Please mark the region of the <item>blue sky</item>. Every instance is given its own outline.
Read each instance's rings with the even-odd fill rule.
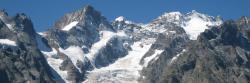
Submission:
[[[161,15],[165,12],[178,11],[185,13],[189,12],[193,10],[210,15],[215,16],[219,15],[225,19],[237,19],[241,16],[246,16],[250,17],[250,0],[38,0],[0,0],[0,9],[6,9],[9,15],[13,16],[17,13],[21,12],[27,14],[32,20],[37,31],[44,31],[52,26],[54,22],[64,15],[66,13],[72,12],[83,7],[87,4],[92,5],[95,9],[99,11],[110,21],[114,20],[117,16],[123,16],[130,20],[137,22],[147,23]]]

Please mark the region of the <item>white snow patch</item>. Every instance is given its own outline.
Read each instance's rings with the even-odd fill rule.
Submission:
[[[41,35],[43,37],[47,36],[47,32],[37,32],[37,34]]]
[[[163,20],[167,22],[171,22],[176,24],[180,24],[182,19],[182,15],[183,16],[180,12],[176,11],[177,12],[167,12],[165,13],[161,16],[156,19],[158,19]]]
[[[14,29],[12,25],[10,24],[6,24],[6,25],[9,29],[13,31]]]
[[[95,57],[96,52],[97,54],[99,50],[105,46],[106,46],[106,45],[111,38],[115,36],[125,36],[127,35],[123,32],[119,32],[115,33],[110,31],[101,31],[100,34],[100,40],[98,42],[94,43],[90,49],[90,51],[87,55],[88,59],[90,59],[90,62],[91,60],[94,65],[94,60],[96,56]]]
[[[133,22],[131,21],[126,20],[125,23],[128,24],[133,24]]]
[[[0,20],[2,20],[9,29],[13,31],[14,29],[12,24],[10,24],[12,23],[7,21],[8,17],[6,19],[6,16],[2,15],[0,15]]]
[[[209,28],[208,27],[208,25],[207,27],[208,22],[204,22],[202,19],[198,18],[194,17],[196,18],[192,18],[188,23],[187,21],[187,25],[182,27],[184,28],[184,29],[187,33],[188,34],[190,35],[190,39],[192,40],[196,40],[198,35],[202,32],[206,31],[204,30]]]
[[[154,43],[156,40],[156,38],[144,38],[146,39],[141,39],[141,43],[143,43],[140,45],[148,45]]]
[[[125,20],[126,19],[122,16],[120,16],[116,18],[115,21],[116,21],[120,22]]]
[[[180,20],[180,17],[183,15],[181,13],[177,11],[178,12],[173,12],[165,13],[162,17],[161,15],[160,20],[162,18],[166,18],[167,17],[169,22],[170,21]]]
[[[84,53],[81,48],[82,47],[76,46],[71,46],[66,49],[59,48],[59,51],[67,55],[73,63],[76,68],[78,68],[78,69],[81,73],[81,69],[77,67],[77,62],[78,60],[82,62],[84,62]]]
[[[66,81],[68,74],[67,76],[67,71],[64,71],[60,70],[61,63],[64,61],[60,59],[56,59],[51,56],[56,56],[57,54],[57,52],[55,48],[54,49],[53,47],[51,52],[47,52],[43,51],[42,52],[46,57],[48,63],[51,67],[51,68],[55,70],[57,72],[53,72],[53,75],[56,76],[58,76],[55,74],[58,73],[61,78],[67,83],[68,83],[67,80]],[[60,81],[60,79],[55,79],[58,81]],[[55,77],[57,78],[59,77]]]
[[[248,21],[250,20],[246,17],[243,18],[245,19],[247,24],[250,23]]]
[[[187,19],[191,19],[189,20],[183,24],[181,25],[184,29],[188,35],[189,35],[191,40],[196,40],[198,36],[201,32],[203,32],[211,26],[217,26],[223,23],[221,22],[223,21],[219,20],[215,21],[210,18],[214,18],[213,17],[207,16],[203,14],[197,13],[196,11],[192,11],[192,14],[190,13],[189,12],[190,16],[187,16],[186,20]]]
[[[133,22],[131,21],[126,20],[125,17],[121,16],[120,16],[116,18],[115,21],[120,22],[124,21],[126,24],[133,24]]]
[[[78,24],[78,21],[74,21],[65,26],[62,30],[67,31],[68,31],[72,28]]]
[[[153,55],[149,56],[144,59],[144,67],[147,67],[148,63],[152,60],[157,57],[157,55],[161,54],[164,50],[155,50]]]
[[[177,32],[175,31],[168,31],[171,33],[175,34]]]
[[[142,68],[142,64],[141,66],[139,63],[141,59],[147,51],[148,51],[152,44],[142,45],[144,43],[140,42],[136,42],[131,46],[132,50],[124,57],[119,59],[114,63],[106,67],[105,67],[91,71],[89,73],[87,76],[88,79],[83,83],[138,83],[138,78],[140,77],[139,72]]]
[[[41,51],[44,55],[50,57],[57,54],[57,52],[55,48],[52,48],[52,51],[49,52],[45,51]]]
[[[153,27],[153,32],[165,32],[164,28],[163,27],[164,24],[159,24],[161,23],[168,22],[176,24],[179,26],[183,27],[186,32],[191,40],[196,40],[198,35],[202,32],[204,32],[204,31],[212,26],[218,26],[222,24],[222,20],[218,18],[214,18],[214,17],[199,13],[194,10],[191,12],[186,14],[182,14],[179,12],[172,12],[166,13],[159,17],[152,23],[147,26],[149,27]],[[154,30],[155,29],[157,30]]]
[[[119,32],[115,33],[115,36],[124,37],[126,37],[127,36],[125,32],[123,31],[117,31]]]
[[[141,69],[142,67],[139,63],[141,59],[148,50],[150,49],[151,45],[152,44],[145,45],[141,45],[144,43],[140,42],[136,42],[131,46],[132,50],[130,51],[129,51],[128,55],[127,55],[124,57],[119,59],[114,63],[108,66],[109,67],[105,67],[102,69],[108,68],[106,69],[111,69],[109,68],[114,69]]]
[[[87,56],[92,62],[94,60],[95,56],[94,56],[101,48],[105,46],[110,39],[114,36],[114,33],[109,31],[102,31],[100,32],[101,38],[100,36],[100,41],[99,41],[92,45],[91,49],[90,50],[89,54],[87,54]]]
[[[60,59],[56,59],[54,58],[48,57],[47,60],[48,63],[51,67],[52,68],[57,72],[64,81],[67,81],[66,79],[68,75],[67,72],[68,71],[64,71],[60,70],[60,68],[58,67],[60,67],[62,62],[64,61]],[[58,80],[59,80],[59,79],[58,78]],[[67,82],[67,83],[68,83],[69,82]]]
[[[13,46],[17,46],[15,41],[14,41],[7,39],[0,39],[0,44],[3,44]]]
[[[175,56],[171,59],[170,64],[174,62],[172,61],[174,61],[182,54],[187,50],[183,49],[182,52],[181,52]]]

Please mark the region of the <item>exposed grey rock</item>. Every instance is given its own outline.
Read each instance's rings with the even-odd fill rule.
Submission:
[[[67,14],[56,22],[54,27],[46,32],[44,37],[48,42],[49,47],[59,49],[59,48],[66,49],[71,46],[76,46],[81,47],[84,53],[85,54],[89,53],[90,50],[94,43],[96,43],[101,40],[100,39],[101,35],[102,37],[101,31],[109,31],[115,33],[116,33],[117,30],[113,28],[113,27],[101,14],[92,7],[88,5],[84,7],[84,8],[71,13]],[[92,61],[85,57],[84,62],[78,61],[77,62],[76,68],[69,58],[65,58],[68,56],[62,53],[58,54],[56,54],[60,57],[64,57],[64,58],[60,58],[64,60],[62,67],[61,65],[62,70],[64,70],[68,72],[69,75],[67,79],[73,82],[79,82],[83,80],[84,80],[85,76],[86,73],[96,67],[97,68],[106,66],[112,63],[119,58],[124,56],[126,55],[128,50],[123,46],[123,44],[126,40],[124,38],[116,37],[109,39],[107,44],[99,50],[97,54],[92,55],[97,57]],[[74,21],[78,22],[76,26],[67,31],[63,30],[62,29],[67,25]],[[60,52],[59,50],[56,51]]]
[[[117,59],[122,57],[128,54],[128,49],[126,49],[123,45],[124,41],[125,41],[127,40],[123,40],[120,38],[113,38],[112,40],[111,38],[111,42],[110,40],[107,46],[104,47],[106,48],[101,49],[97,55],[95,62],[96,67],[100,67],[107,66],[111,63],[114,63]]]
[[[83,79],[80,73],[73,64],[70,59],[66,56],[65,57],[65,58],[63,62],[60,67],[61,70],[66,71],[67,71],[68,76],[67,79],[68,80],[72,82],[73,83],[79,83],[82,79],[83,81]]]
[[[164,71],[166,67],[164,67],[170,64],[172,58],[183,50],[188,42],[190,41],[187,34],[185,32],[181,27],[175,26],[175,24],[170,24],[166,23],[165,28],[172,32],[175,31],[175,33],[167,32],[165,32],[169,34],[163,34],[163,33],[158,35],[156,42],[153,44],[149,50],[144,56],[141,60],[141,64],[144,64],[144,58],[148,57],[154,54],[155,52],[155,50],[164,50],[159,56],[158,54],[159,58],[158,59],[150,61],[147,66],[142,69],[141,74],[140,82],[145,83],[157,83],[156,81],[160,79],[163,74],[162,72]]]
[[[18,14],[14,17],[11,19],[7,19],[12,21],[11,25],[12,27],[6,25],[10,23],[6,21],[6,17],[7,18],[12,18],[8,16],[6,12],[5,11],[5,15],[0,18],[5,18],[5,19],[0,19],[0,39],[7,39],[12,40],[16,42],[17,46],[13,46],[3,45],[5,44],[0,45],[0,74],[1,79],[0,80],[1,82],[10,83],[23,83],[27,82],[36,83],[53,83],[55,82],[53,77],[51,74],[51,70],[45,58],[37,47],[36,45],[35,36],[36,34],[31,21],[30,20],[26,15],[22,14]],[[0,12],[3,13],[3,11]]]
[[[162,74],[158,76],[160,78],[152,79],[145,82],[158,83],[226,83],[249,83],[249,74],[250,76],[248,64],[249,50],[249,41],[246,36],[242,35],[243,31],[240,31],[243,27],[240,26],[245,26],[238,22],[228,21],[219,27],[215,27],[211,29],[206,31],[200,35],[197,41],[192,41],[185,47],[186,51],[181,54],[174,62],[169,65],[163,65],[157,61],[153,64],[160,64],[165,68],[161,72]],[[159,69],[159,67],[150,67],[148,68]],[[146,77],[151,78],[150,75],[146,75]],[[155,70],[150,73],[157,73]],[[243,28],[249,28],[248,26]]]

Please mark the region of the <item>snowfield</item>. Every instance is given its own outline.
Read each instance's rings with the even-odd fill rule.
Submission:
[[[64,31],[68,31],[78,24],[78,21],[74,21],[64,27],[62,30]]]
[[[77,67],[77,61],[85,62],[84,61],[84,57],[85,59],[84,53],[80,47],[76,46],[71,46],[66,49],[59,48],[60,52],[61,52],[67,55],[70,59],[76,68],[78,68],[78,69],[81,73],[81,69]]]
[[[0,39],[0,44],[2,44],[12,46],[17,46],[15,41],[14,41],[7,39]]]
[[[57,55],[57,52],[55,48],[52,48],[52,51],[48,52],[42,51],[42,52],[45,56],[47,60],[48,63],[52,69],[56,71],[56,72],[53,72],[53,76],[55,76],[56,80],[59,82],[64,82],[64,81],[68,83],[69,81],[67,79],[67,75],[68,77],[67,71],[64,71],[60,70],[61,63],[64,61],[61,59],[57,59],[52,57]],[[58,79],[59,78],[61,77],[62,79],[64,80]],[[59,77],[58,76],[57,73],[59,74],[60,77]]]
[[[186,22],[184,23],[186,24],[181,25],[186,32],[190,37],[191,40],[196,40],[199,34],[203,32],[211,26],[217,26],[223,23],[220,21],[214,21],[210,19],[206,16],[202,14],[198,13],[195,11],[192,12],[195,13],[187,17],[187,19],[191,19]]]
[[[222,24],[222,20],[221,19],[217,19],[211,16],[207,16],[209,15],[199,13],[194,10],[193,11],[186,14],[183,14],[179,12],[169,12],[165,13],[161,16],[157,18],[157,20],[164,21],[164,22],[168,22],[176,24],[178,26],[182,27],[189,36],[190,39],[192,40],[196,40],[199,34],[203,32],[207,29],[208,29],[212,26],[218,26]],[[154,31],[163,32],[164,32],[164,28],[158,28]]]
[[[133,22],[131,21],[126,20],[126,18],[122,16],[120,16],[116,18],[115,21],[119,22],[123,22],[123,21],[127,24],[133,24]]]
[[[144,67],[147,67],[148,63],[159,56],[156,56],[160,54],[165,50],[155,50],[154,54],[145,58],[144,60],[145,62],[144,63]]]
[[[125,20],[126,19],[122,16],[120,16],[116,18],[115,21],[116,21],[120,22]]]
[[[116,36],[124,37],[127,35],[123,32],[119,32],[115,33],[110,31],[101,31],[100,33],[101,37],[100,35],[100,40],[98,42],[94,43],[90,49],[90,52],[87,54],[86,55],[88,58],[92,63],[93,65],[94,63],[94,61],[96,57],[95,54],[98,53],[99,50],[105,46],[106,46],[106,45],[110,39]]]
[[[139,63],[141,59],[147,51],[148,51],[152,44],[146,44],[142,46],[143,43],[141,42],[136,42],[131,46],[132,50],[128,52],[130,53],[124,57],[123,57],[119,59],[114,63],[106,67],[101,67],[103,68],[92,70],[94,71],[89,71],[89,73],[87,76],[87,80],[86,80],[82,83],[138,83],[138,78],[140,77],[139,72],[142,68],[143,66],[139,64]]]

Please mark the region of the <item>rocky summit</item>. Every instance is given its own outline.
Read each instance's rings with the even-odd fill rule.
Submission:
[[[54,23],[53,27],[43,32],[36,32],[34,28],[31,20],[27,15],[20,13],[14,16],[10,16],[3,10],[0,11],[0,82],[7,83],[250,83],[250,77],[250,21],[248,17],[243,16],[236,20],[221,20],[223,18],[211,16],[194,11],[184,14],[180,12],[167,12],[146,24],[136,23],[127,19],[123,16],[118,17],[111,22],[106,19],[102,14],[91,6],[88,5],[83,8],[67,14]]]

